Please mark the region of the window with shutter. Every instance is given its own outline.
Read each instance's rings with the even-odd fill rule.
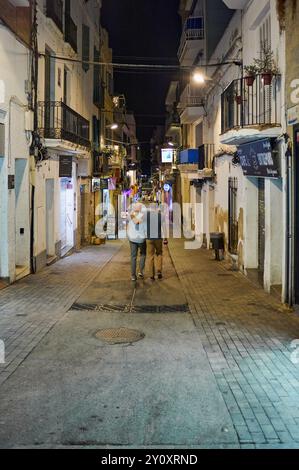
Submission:
[[[87,72],[90,68],[89,64],[90,58],[90,31],[89,27],[83,24],[82,27],[82,60],[83,62],[82,67],[85,72]]]

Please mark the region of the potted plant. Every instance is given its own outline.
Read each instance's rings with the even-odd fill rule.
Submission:
[[[235,95],[235,100],[237,104],[237,105],[241,105],[242,103],[242,97],[236,90]]]
[[[246,83],[248,87],[249,87],[253,86],[258,70],[256,65],[249,65],[244,67],[245,77]]]
[[[273,76],[279,74],[279,69],[274,59],[274,54],[271,48],[267,43],[263,43],[262,48],[261,55],[261,59],[255,59],[255,65],[262,76],[263,81],[265,85],[271,85]]]

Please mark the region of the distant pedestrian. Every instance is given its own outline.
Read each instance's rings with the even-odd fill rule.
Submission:
[[[162,272],[163,268],[163,223],[161,210],[154,207],[147,211],[147,233],[148,243],[149,261],[149,265],[151,276],[151,280],[155,280],[156,273],[160,280],[164,277]]]
[[[134,283],[137,279],[136,271],[137,269],[137,262],[138,252],[140,252],[139,269],[138,278],[144,279],[144,273],[146,258],[147,243],[146,242],[146,210],[144,206],[140,203],[136,203],[131,206],[129,213],[128,236],[130,242],[131,258],[131,278]]]

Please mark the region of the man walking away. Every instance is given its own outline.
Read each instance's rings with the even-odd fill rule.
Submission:
[[[146,223],[145,219],[146,215],[146,210],[144,206],[140,203],[135,203],[129,211],[128,237],[130,242],[131,258],[131,278],[134,283],[137,279],[136,272],[137,267],[137,263],[138,251],[140,251],[139,269],[138,278],[144,279],[144,273],[146,258],[146,251],[147,247],[146,242]]]
[[[147,235],[149,242],[148,241],[149,257],[149,261],[151,276],[151,280],[155,280],[156,271],[160,281],[163,277],[162,271],[163,263],[163,251],[162,218],[162,214],[160,210],[155,208],[151,208],[147,213]]]

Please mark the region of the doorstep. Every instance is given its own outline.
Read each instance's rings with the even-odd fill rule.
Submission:
[[[51,256],[47,256],[47,266],[50,266],[55,263],[58,259],[59,258],[55,255]]]
[[[26,266],[16,266],[15,271],[15,280],[17,281],[21,279],[30,274],[30,268]]]

